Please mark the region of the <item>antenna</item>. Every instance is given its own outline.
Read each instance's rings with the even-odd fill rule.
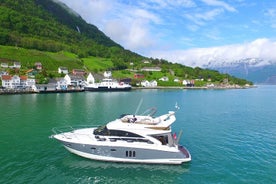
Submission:
[[[176,142],[178,146],[179,142],[179,141],[183,133],[182,129],[181,129],[177,137],[177,138]]]

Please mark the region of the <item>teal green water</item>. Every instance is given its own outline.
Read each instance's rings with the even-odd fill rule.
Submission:
[[[258,88],[238,90],[134,90],[130,92],[110,93],[95,93],[89,92],[65,94],[37,94],[0,96],[0,166],[0,183],[127,183],[210,183],[276,183],[276,86],[259,86]],[[183,135],[180,142],[189,149],[192,156],[192,162],[177,166],[110,163],[90,160],[73,155],[66,150],[56,141],[50,138],[52,127],[71,125],[101,125],[116,118],[121,114],[135,112],[141,98],[143,102],[140,112],[150,107],[154,106],[158,108],[157,114],[161,114],[173,109],[176,101],[181,108],[176,115],[177,120],[171,129],[176,132],[183,129]]]

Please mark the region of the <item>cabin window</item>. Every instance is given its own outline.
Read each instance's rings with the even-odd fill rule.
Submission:
[[[98,128],[94,130],[94,135],[102,135],[107,136],[105,135],[110,135],[110,131],[108,130],[106,126],[100,126],[102,127],[98,127]]]
[[[134,133],[125,131],[117,130],[110,130],[110,136],[114,136],[127,137],[143,137],[139,135]]]
[[[134,133],[120,130],[110,130],[105,126],[101,126],[94,130],[94,135],[112,136],[125,137],[143,137],[139,135]]]
[[[166,135],[157,135],[152,137],[156,138],[155,139],[159,140],[162,144],[163,145],[167,145],[168,143],[168,136]]]

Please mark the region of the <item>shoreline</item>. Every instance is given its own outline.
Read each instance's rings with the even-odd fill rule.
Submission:
[[[236,89],[244,89],[257,88],[257,86],[256,85],[250,86],[237,86],[233,85],[235,86],[224,86],[206,87],[191,87],[173,86],[165,86],[147,87],[132,87],[130,91],[132,90],[157,89],[168,89],[191,90],[217,90]],[[15,90],[10,89],[6,90],[0,90],[0,95],[10,95],[29,94],[38,94],[57,93],[71,93],[86,92],[86,90],[80,89],[62,90],[57,90],[41,91],[35,92],[37,91],[27,90],[22,91],[20,90]]]
[[[251,86],[223,86],[207,87],[189,87],[173,86],[164,86],[148,87],[132,87],[133,90],[146,89],[185,89],[192,90],[203,89],[210,90],[215,89],[213,90],[220,89],[244,89],[257,88],[257,86],[255,85]]]

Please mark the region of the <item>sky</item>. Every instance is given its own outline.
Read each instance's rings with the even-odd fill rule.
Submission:
[[[232,61],[247,58],[259,58],[269,60],[276,60],[276,1],[272,0],[59,0],[76,12],[87,22],[96,26],[110,38],[125,48],[132,51],[147,57],[159,58],[165,59],[171,62],[178,63],[193,67],[197,66],[201,67],[208,62],[215,60]]]

